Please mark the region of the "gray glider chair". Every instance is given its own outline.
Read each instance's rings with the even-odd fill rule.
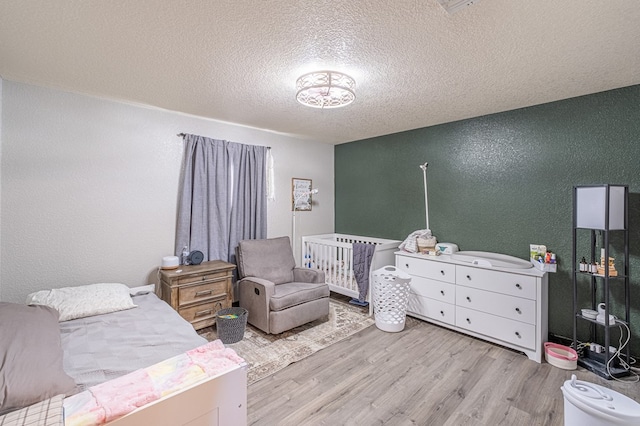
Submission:
[[[317,319],[327,317],[329,313],[329,289],[325,281],[324,272],[305,268],[297,268],[288,236],[279,238],[256,240],[244,240],[239,242],[236,254],[239,278],[238,286],[240,306],[248,310],[248,322],[268,334],[278,334]]]

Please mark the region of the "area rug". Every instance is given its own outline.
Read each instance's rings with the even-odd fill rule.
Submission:
[[[368,308],[359,307],[331,298],[330,303],[330,312],[327,320],[317,320],[278,335],[269,335],[248,324],[245,330],[244,338],[240,342],[226,345],[234,350],[249,363],[248,383],[252,384],[282,369],[288,365],[303,359],[374,324],[374,319],[368,315]],[[200,331],[201,335],[210,341],[217,338],[215,327],[208,327]]]

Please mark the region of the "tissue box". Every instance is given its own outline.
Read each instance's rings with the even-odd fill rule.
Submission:
[[[545,263],[538,261],[533,258],[529,258],[534,267],[544,272],[551,272],[555,273],[557,270],[557,263]]]

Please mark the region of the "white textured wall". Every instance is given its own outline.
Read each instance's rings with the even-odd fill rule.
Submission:
[[[291,235],[290,189],[292,177],[310,178],[321,190],[312,211],[298,214],[298,235],[332,232],[334,228],[334,210],[333,145],[299,140],[288,136],[156,109],[132,105],[13,82],[4,80],[2,93],[1,154],[0,177],[1,187],[0,276],[1,300],[21,302],[28,293],[41,289],[98,282],[122,282],[133,287],[155,281],[157,267],[162,256],[172,254],[174,245],[177,191],[182,153],[182,139],[176,135],[182,131],[241,143],[271,146],[275,161],[277,200],[268,204],[268,236]]]

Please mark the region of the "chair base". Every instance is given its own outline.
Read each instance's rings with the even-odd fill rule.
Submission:
[[[320,318],[329,316],[329,297],[325,297],[302,304],[294,306],[284,310],[270,312],[269,317],[269,331],[265,331],[271,334],[278,334]]]

